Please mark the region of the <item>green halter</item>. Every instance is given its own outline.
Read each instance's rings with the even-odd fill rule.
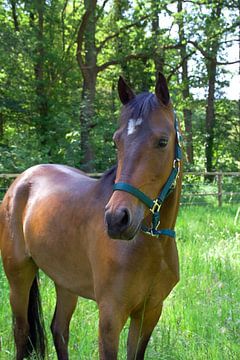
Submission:
[[[149,208],[152,214],[152,219],[151,228],[147,228],[146,226],[142,224],[141,229],[143,232],[149,235],[158,237],[161,235],[165,235],[170,237],[175,238],[176,235],[174,230],[170,229],[164,229],[158,230],[160,223],[160,209],[162,204],[175,187],[177,178],[179,174],[180,168],[180,162],[182,157],[181,142],[181,135],[179,131],[178,122],[177,118],[175,113],[175,120],[174,124],[176,132],[175,157],[173,163],[173,167],[167,181],[163,187],[158,197],[154,200],[151,199],[141,191],[133,186],[127,183],[121,182],[116,183],[113,187],[113,191],[119,190],[120,191],[124,191],[129,193],[137,198]]]

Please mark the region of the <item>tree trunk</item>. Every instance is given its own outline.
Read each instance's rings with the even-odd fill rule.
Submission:
[[[94,155],[90,138],[90,133],[91,129],[94,125],[93,120],[95,111],[94,110],[94,105],[96,90],[96,74],[93,70],[90,78],[84,78],[83,84],[82,95],[82,100],[80,112],[81,137],[81,151],[83,155],[83,163],[82,168],[86,171],[90,172],[94,170],[94,163],[93,165]]]
[[[130,82],[130,76],[127,62],[124,59],[124,53],[126,52],[124,43],[125,37],[118,36],[116,39],[116,53],[120,60],[119,63],[121,70],[122,76],[128,81],[126,82]],[[114,11],[114,15],[113,19],[115,24],[120,21],[124,19],[124,17],[123,13],[128,10],[128,3],[121,0],[114,0],[113,5]],[[119,29],[118,27],[114,30],[116,30],[116,33]]]
[[[18,18],[16,10],[16,0],[12,0],[10,1],[11,5],[12,15],[14,24],[14,28],[17,33],[19,30],[19,25]]]
[[[77,43],[78,41],[77,60],[83,77],[82,100],[80,110],[81,141],[81,152],[83,156],[83,169],[88,172],[93,171],[94,167],[93,163],[94,157],[90,139],[90,131],[93,126],[94,110],[94,105],[96,90],[97,68],[97,58],[95,42],[96,25],[95,20],[96,4],[96,0],[84,0],[84,4],[86,12],[85,16],[79,29]],[[84,52],[83,49],[83,42],[84,44]],[[88,11],[88,15],[86,15]]]
[[[206,113],[205,121],[206,133],[206,143],[205,147],[206,167],[207,172],[213,171],[213,154],[215,119],[215,108],[214,104],[215,98],[215,91],[217,68],[217,56],[219,48],[219,41],[217,36],[216,38],[211,44],[211,41],[209,42],[210,56],[206,61],[207,70],[208,78],[208,91]],[[211,18],[214,21],[219,19],[221,14],[223,4],[220,1],[215,9],[212,10]],[[209,181],[213,180],[211,176],[207,177]],[[212,36],[211,31],[209,36]]]
[[[37,38],[36,53],[36,62],[34,67],[35,73],[36,84],[37,106],[37,110],[39,117],[39,121],[37,125],[38,133],[39,131],[40,141],[41,145],[46,146],[48,142],[48,134],[49,130],[48,117],[48,103],[44,75],[44,61],[45,56],[44,43],[44,18],[45,4],[45,0],[37,0],[35,3],[36,8],[38,17],[38,21],[36,34]],[[50,156],[50,149],[49,154]]]
[[[183,111],[185,128],[186,150],[188,161],[192,165],[194,162],[193,146],[192,131],[192,111],[189,105],[190,96],[189,83],[188,67],[187,50],[186,46],[187,42],[185,38],[183,17],[181,16],[178,23],[179,27],[179,40],[181,45],[180,52],[182,67],[182,94],[184,105]],[[182,9],[183,0],[178,0],[178,13],[182,13],[183,7]]]
[[[214,138],[215,116],[215,111],[214,107],[215,93],[216,71],[217,66],[216,63],[216,58],[214,58],[209,61],[208,62],[207,66],[208,74],[208,95],[207,99],[206,118],[206,145],[205,149],[206,163],[206,170],[210,173],[213,169],[213,146]]]
[[[155,45],[155,47],[153,55],[153,59],[155,67],[156,75],[159,71],[163,72],[164,65],[165,61],[165,55],[164,51],[161,46],[159,39],[160,32],[159,19],[159,10],[158,6],[159,6],[158,2],[154,1],[152,1],[152,9],[153,13],[152,24],[152,34]]]

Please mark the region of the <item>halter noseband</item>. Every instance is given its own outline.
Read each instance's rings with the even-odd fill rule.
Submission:
[[[152,214],[151,229],[142,224],[141,229],[146,234],[157,237],[161,235],[165,235],[170,237],[175,238],[176,235],[174,230],[170,229],[164,229],[158,230],[160,223],[160,209],[163,202],[174,189],[176,185],[176,181],[178,177],[180,170],[180,162],[182,157],[181,142],[181,135],[179,131],[178,121],[175,113],[175,118],[174,125],[176,133],[175,153],[175,157],[173,163],[173,167],[167,181],[163,187],[158,197],[154,200],[151,199],[141,191],[133,186],[127,183],[121,182],[115,183],[113,187],[113,191],[119,190],[120,191],[124,191],[129,193],[137,198],[148,207]]]

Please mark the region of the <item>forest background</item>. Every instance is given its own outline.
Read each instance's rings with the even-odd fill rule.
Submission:
[[[187,1],[123,0],[0,0],[0,172],[20,172],[37,163],[64,163],[90,172],[103,171],[117,161],[111,136],[118,125],[120,105],[117,93],[117,81],[120,74],[130,83],[137,93],[148,90],[154,91],[156,73],[162,70],[168,79],[172,100],[184,133],[184,144],[186,156],[185,166],[186,170],[227,171],[238,171],[240,164],[240,100],[225,93],[233,74],[232,66],[239,63],[239,59],[229,60],[229,53],[240,46],[240,0],[192,0]]]

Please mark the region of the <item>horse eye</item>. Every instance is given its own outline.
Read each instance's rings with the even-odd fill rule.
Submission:
[[[168,143],[168,139],[166,138],[161,138],[158,143],[158,147],[162,148],[166,147]]]

